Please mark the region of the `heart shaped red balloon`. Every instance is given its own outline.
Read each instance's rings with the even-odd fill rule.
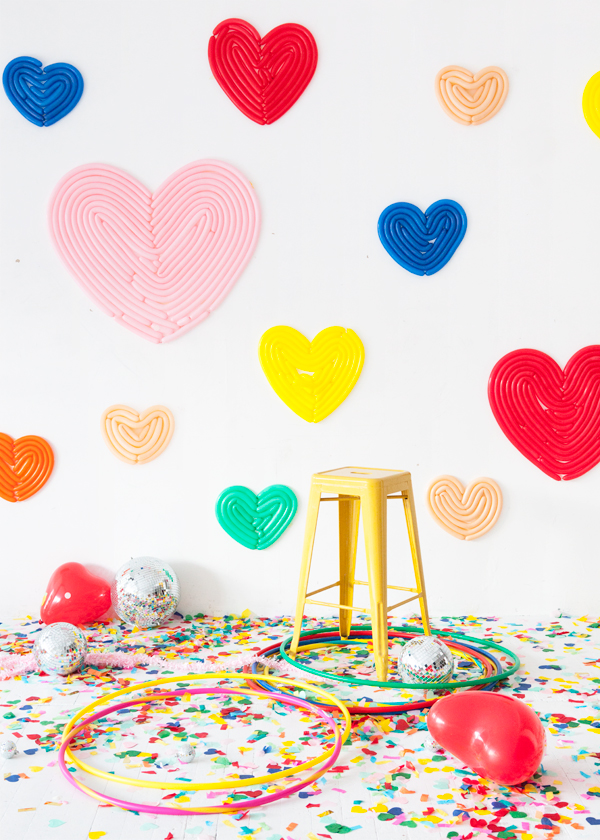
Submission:
[[[96,621],[111,607],[110,585],[103,579],[91,574],[82,564],[71,562],[59,566],[50,578],[41,608],[41,619],[46,624],[57,622],[67,622],[75,625]]]
[[[475,691],[467,691],[444,697],[436,702],[428,714],[428,729],[436,742],[479,775],[504,785],[517,785],[529,779],[540,765],[545,750],[545,731],[541,722],[533,710],[519,700],[507,695]]]

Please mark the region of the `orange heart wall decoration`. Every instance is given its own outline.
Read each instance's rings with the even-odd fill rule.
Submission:
[[[494,526],[501,512],[502,506],[502,493],[496,482],[489,478],[479,478],[471,482],[465,489],[460,481],[453,476],[445,475],[436,479],[429,488],[427,498],[429,510],[438,524],[456,538],[469,541],[480,537]]]
[[[51,474],[54,466],[54,458],[53,451],[46,439],[36,436],[26,436],[13,440],[8,434],[0,433],[0,497],[10,502],[17,502],[26,500],[38,492],[47,481]]]
[[[105,410],[102,416],[102,432],[109,449],[120,459],[131,464],[147,463],[160,455],[170,442],[174,429],[174,419],[170,410],[163,406],[154,406],[139,414],[128,406],[122,405],[114,405]]]
[[[469,125],[481,124],[496,115],[504,103],[508,92],[508,79],[506,74],[501,68],[494,66],[487,67],[474,74],[459,66],[447,66],[437,73],[435,84],[436,95],[444,111],[454,120],[462,124]]]
[[[351,391],[359,378],[364,361],[364,347],[359,337],[351,329],[335,326],[324,329],[310,342],[303,334],[288,326],[276,326],[266,331],[262,336],[259,347],[259,357],[264,372],[275,393],[299,416],[308,422],[317,423],[329,415],[341,404]]]

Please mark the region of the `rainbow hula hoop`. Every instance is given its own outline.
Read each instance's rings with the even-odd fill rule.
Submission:
[[[351,715],[392,716],[431,707],[441,697],[435,697],[430,699],[403,703],[386,703],[368,706],[352,705],[347,701],[343,701]],[[506,675],[501,664],[493,655],[474,646],[452,641],[450,647],[464,657],[474,660],[487,677],[494,672],[503,679]],[[329,631],[330,635],[312,636],[305,633],[303,641],[310,643],[300,646],[301,650],[330,646],[340,646],[354,644],[365,644],[361,637],[371,636],[369,632],[357,629],[348,640],[341,640],[336,632]],[[261,681],[261,676],[258,672],[258,662],[251,665],[255,680],[254,685],[260,689],[269,691],[271,687]],[[270,656],[279,649],[279,642],[260,651],[257,656]],[[390,630],[390,638],[414,638],[416,634]],[[489,682],[466,689],[490,691],[495,685]],[[312,701],[332,711],[335,707]],[[440,683],[435,686],[443,690],[447,683]],[[311,640],[321,639],[317,645],[310,645]],[[245,671],[249,672],[250,666],[245,666]]]
[[[506,678],[515,673],[520,666],[520,661],[517,655],[508,649],[490,640],[474,638],[461,634],[455,640],[455,635],[444,631],[432,631],[432,635],[436,635],[443,640],[457,641],[459,645],[462,641],[481,645],[486,649],[491,648],[509,657],[514,663],[507,670],[497,674],[469,680],[456,680],[439,683],[405,683],[396,680],[382,681],[363,679],[341,675],[331,674],[325,671],[312,668],[294,659],[287,654],[293,637],[289,635],[280,645],[280,654],[287,663],[303,671],[328,681],[341,682],[353,685],[393,689],[393,688],[414,690],[445,689],[450,690],[490,684]],[[389,629],[398,633],[409,633],[415,636],[424,635],[422,629],[402,626]],[[300,637],[301,642],[310,633],[312,637],[320,637],[331,633],[330,629],[312,631],[305,631]],[[351,633],[372,630],[370,625],[351,626]]]
[[[431,707],[440,697],[402,703],[385,703],[369,706],[353,705],[347,700],[343,701],[350,714],[354,716],[358,715],[393,716],[407,712]],[[485,653],[466,645],[455,644],[451,648],[464,657],[471,658],[477,662],[486,677],[492,674],[503,674],[503,668],[499,661],[489,653]],[[268,684],[262,682],[262,675],[258,673],[257,663],[252,663],[252,672],[255,677],[254,685],[262,690],[270,691]],[[259,652],[258,656],[270,656],[278,650],[280,644],[276,644]],[[490,691],[494,686],[490,683],[466,689]],[[365,644],[360,640],[356,640],[352,638],[341,644]],[[331,711],[335,711],[335,707],[314,701],[318,705]],[[331,639],[330,646],[336,646],[341,645],[338,637]],[[300,650],[313,649],[312,645],[301,646]],[[438,689],[443,690],[446,684],[442,683],[437,685]],[[318,647],[326,646],[319,643]],[[246,666],[247,671],[251,666]]]
[[[333,703],[343,715],[346,724],[342,732],[333,718],[317,705],[300,698],[249,689],[234,689],[222,687],[188,688],[161,694],[153,694],[115,705],[92,714],[93,710],[120,696],[181,680],[183,676],[175,676],[132,686],[112,693],[86,706],[70,721],[64,731],[58,758],[61,771],[70,784],[100,801],[138,812],[167,815],[186,815],[232,813],[262,806],[295,793],[318,779],[334,765],[349,734],[351,725],[350,716],[343,703],[328,692],[281,677],[264,677],[265,682],[278,685],[298,686]],[[334,744],[321,755],[286,770],[264,776],[210,784],[202,783],[186,783],[156,782],[120,777],[92,767],[75,756],[70,747],[74,738],[98,719],[126,707],[147,704],[156,699],[193,694],[219,694],[257,696],[286,705],[307,709],[328,724],[334,733]],[[320,763],[326,762],[304,780],[282,790],[235,804],[189,808],[153,806],[121,800],[95,791],[75,778],[66,765],[66,757],[81,769],[96,777],[144,788],[187,790],[231,790],[252,785],[272,785],[276,780],[295,775]],[[252,681],[254,677],[245,674],[211,673],[199,675],[185,675],[184,680],[189,681],[210,679]]]

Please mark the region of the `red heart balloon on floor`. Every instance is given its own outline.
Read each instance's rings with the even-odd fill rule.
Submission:
[[[518,450],[541,470],[555,480],[570,480],[583,475],[600,462],[600,346],[592,345],[579,350],[568,362],[563,371],[552,358],[537,350],[527,349],[516,350],[503,357],[495,366],[490,376],[488,390],[489,401],[496,420],[507,437]]]
[[[517,785],[529,779],[540,765],[545,750],[545,731],[541,722],[533,710],[520,700],[507,695],[475,691],[466,691],[444,697],[437,701],[429,712],[427,721],[429,731],[436,742],[479,775],[504,785]]]
[[[289,23],[278,26],[262,38],[252,25],[241,19],[229,19],[220,23],[214,30],[208,46],[208,56],[211,69],[217,81],[230,100],[250,119],[260,124],[271,124],[286,113],[302,94],[314,75],[318,58],[317,44],[310,31],[299,24]]]
[[[71,562],[59,566],[50,578],[41,608],[41,619],[46,624],[57,622],[66,622],[77,625],[96,621],[111,607],[111,597],[110,584],[101,578],[91,574],[82,564]]]

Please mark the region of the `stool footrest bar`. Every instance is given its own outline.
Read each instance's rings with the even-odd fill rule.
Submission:
[[[306,597],[310,597],[311,596],[335,587],[340,585],[340,581],[339,580],[333,584],[329,585],[313,591],[311,592],[306,593]]]

